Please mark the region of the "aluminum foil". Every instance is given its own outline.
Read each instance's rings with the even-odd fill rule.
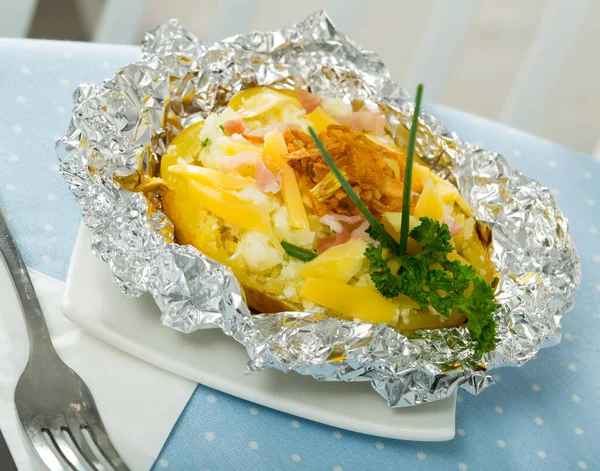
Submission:
[[[350,322],[311,313],[289,312],[270,315],[251,315],[243,300],[242,290],[230,269],[202,255],[193,247],[168,243],[164,235],[173,227],[162,213],[149,214],[147,200],[139,193],[127,191],[141,181],[140,174],[154,174],[162,152],[180,129],[210,112],[222,110],[236,91],[263,84],[286,89],[299,84],[323,95],[377,103],[384,112],[397,143],[404,143],[414,107],[407,93],[390,79],[389,73],[375,52],[365,51],[337,30],[322,11],[299,23],[276,32],[236,35],[207,48],[173,19],[149,32],[144,40],[141,61],[127,65],[102,84],[81,83],[74,96],[75,105],[69,130],[57,144],[61,172],[77,200],[83,204],[83,222],[92,230],[92,250],[109,265],[118,288],[133,297],[150,292],[162,312],[162,324],[187,333],[212,323],[248,348],[250,372],[270,368],[310,375],[322,381],[371,381],[373,388],[393,407],[413,405],[449,397],[459,386],[475,394],[493,383],[489,370],[505,365],[520,366],[533,357],[540,348],[561,341],[560,317],[573,306],[572,298],[581,278],[580,264],[567,222],[547,189],[509,166],[501,156],[460,140],[429,113],[421,112],[417,147],[419,155],[440,174],[456,182],[462,195],[473,207],[478,220],[492,227],[493,260],[501,276],[495,293],[501,306],[497,313],[499,346],[483,357],[476,355],[466,327],[417,332],[408,336],[386,326]]]

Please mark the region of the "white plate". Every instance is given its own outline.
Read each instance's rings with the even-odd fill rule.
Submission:
[[[159,310],[150,296],[145,295],[140,298],[130,298],[120,292],[113,283],[107,266],[91,253],[89,231],[82,225],[76,242],[67,279],[63,310],[65,316],[93,335],[133,355],[174,373],[216,389],[265,406],[339,428],[382,437],[411,440],[440,441],[453,439],[455,432],[455,396],[445,400],[413,407],[390,409],[368,382],[358,383],[319,382],[311,378],[294,373],[285,374],[274,370],[268,370],[254,375],[244,375],[247,356],[244,347],[217,329],[202,330],[186,335],[161,325]]]

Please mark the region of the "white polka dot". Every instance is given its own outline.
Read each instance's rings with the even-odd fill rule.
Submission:
[[[63,79],[60,79],[60,83],[63,85],[67,85],[69,84],[69,80],[65,78],[61,78]]]
[[[541,388],[538,384],[533,384],[531,387],[531,388],[534,392],[538,392],[542,389]]]
[[[581,469],[586,469],[588,468],[587,463],[583,461],[579,461],[578,463],[578,467]]]
[[[463,399],[461,395],[457,395],[457,402],[459,403],[463,402]]]
[[[49,194],[47,198],[48,198],[48,200],[52,201],[56,200],[56,195],[54,194]]]
[[[425,460],[426,458],[426,457],[425,453],[421,452],[418,452],[417,454],[417,458],[421,460]]]
[[[259,413],[258,409],[257,409],[253,407],[252,406],[249,410],[250,414],[253,415],[258,415]]]
[[[14,154],[12,154],[9,156],[9,160],[15,162],[19,160],[19,159],[18,155]]]
[[[300,423],[300,422],[296,420],[292,420],[291,423],[292,427],[295,428],[299,428],[301,424]]]
[[[15,124],[12,128],[13,132],[18,133],[22,132],[22,128],[19,124]]]
[[[248,443],[250,448],[255,450],[259,448],[259,446],[257,442],[256,441],[252,441]]]
[[[109,69],[110,68],[110,64],[106,62],[105,62],[102,64],[102,68],[107,69]]]
[[[339,466],[335,466],[333,469],[333,471],[343,471],[343,469]]]
[[[546,453],[542,450],[540,450],[536,453],[538,457],[543,459],[544,458],[546,457]]]
[[[465,435],[465,430],[460,428],[459,427],[456,431],[458,435],[462,437],[463,436]]]
[[[495,382],[500,382],[502,379],[500,375],[493,375],[493,378]]]
[[[594,254],[592,258],[595,263],[600,263],[600,255],[596,254]]]
[[[600,283],[596,283],[595,286],[595,290],[600,291]]]
[[[514,149],[512,153],[513,156],[515,157],[519,157],[521,156],[521,152],[517,149]]]
[[[587,201],[587,204],[590,206],[594,206],[595,204],[595,200],[591,198],[590,197]]]
[[[573,336],[572,333],[568,332],[567,331],[564,335],[565,339],[569,341],[572,341],[573,340]]]
[[[67,58],[71,58],[72,57],[72,53],[68,51],[64,51],[66,52],[63,52],[63,57]]]
[[[293,454],[291,457],[291,459],[295,462],[299,462],[301,461],[301,457],[297,454]]]
[[[56,110],[60,113],[64,113],[65,112],[65,108],[62,106],[57,106]]]
[[[21,67],[21,70],[20,68],[21,73],[25,74],[29,74],[30,73],[30,69],[27,67]]]
[[[504,441],[502,440],[497,440],[497,443],[496,441],[497,446],[501,448],[505,448],[506,445]]]
[[[557,166],[557,162],[552,160],[551,159],[548,163],[548,165],[552,168],[556,168]]]
[[[574,430],[575,434],[579,436],[583,435],[584,432],[583,431],[580,427],[576,427]]]
[[[166,459],[161,459],[158,464],[162,467],[164,468],[168,467],[169,463]]]
[[[531,360],[535,360],[534,361],[538,359],[537,353],[536,355],[532,356]]]
[[[496,406],[498,407],[494,407],[496,408],[494,409],[497,414],[503,414],[503,412],[504,412],[502,407]]]
[[[555,196],[561,195],[560,194],[560,190],[556,188],[551,188],[553,189],[550,189],[551,194]]]
[[[25,97],[21,96],[17,96],[16,99],[17,102],[20,103],[25,103],[26,100]]]
[[[12,220],[12,216],[8,214],[7,213],[6,217],[8,221],[11,221]]]
[[[44,262],[49,263],[51,261],[51,257],[48,255],[44,255],[41,257]]]
[[[584,172],[584,177],[589,179],[593,177],[593,174],[591,172],[587,171]]]
[[[568,369],[571,371],[575,372],[577,369],[576,365],[571,363],[571,364],[568,365]]]
[[[217,402],[216,401],[216,397],[213,395],[208,395],[207,398],[208,402],[213,403]]]
[[[50,232],[54,230],[54,226],[51,224],[46,224],[44,227],[46,231]]]
[[[580,403],[581,400],[579,396],[577,395],[572,395],[572,401],[576,403]]]
[[[538,425],[542,425],[543,423],[543,419],[540,417],[536,417],[534,420],[534,422]]]
[[[339,439],[343,437],[342,433],[338,431],[334,431],[333,434],[334,438]]]
[[[380,450],[384,448],[384,444],[383,443],[378,441],[378,442],[375,443],[375,447]]]
[[[589,228],[590,233],[595,234],[599,233],[598,232],[598,227],[594,225],[591,225]]]
[[[48,167],[53,171],[58,171],[59,167],[57,164],[52,164]]]
[[[5,187],[6,189],[7,190],[12,191],[16,189],[15,185],[10,183],[8,183],[8,185],[7,183]]]
[[[468,467],[467,466],[465,463],[459,463],[458,465],[458,469],[461,471],[467,471]]]
[[[215,433],[210,431],[205,433],[205,439],[208,441],[213,441],[215,437]]]

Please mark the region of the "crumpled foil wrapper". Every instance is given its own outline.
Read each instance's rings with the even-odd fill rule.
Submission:
[[[114,182],[120,178],[135,182],[141,171],[152,175],[169,142],[182,128],[210,112],[221,111],[235,92],[262,84],[286,89],[298,85],[323,95],[379,104],[399,145],[406,142],[414,105],[407,93],[390,79],[389,73],[376,53],[364,50],[334,28],[324,12],[318,12],[299,23],[275,32],[237,35],[206,47],[173,19],[149,32],[144,40],[141,61],[127,65],[101,85],[82,83],[74,94],[75,106],[68,131],[57,144],[61,172],[77,200],[83,204],[83,222],[92,230],[92,251],[110,266],[115,283],[130,296],[150,292],[162,312],[162,324],[186,333],[213,323],[248,349],[250,372],[268,368],[308,375],[323,381],[371,381],[373,388],[393,407],[413,405],[446,398],[459,386],[476,394],[494,382],[488,371],[504,365],[520,366],[533,357],[540,348],[561,341],[560,317],[573,306],[572,298],[581,278],[579,259],[566,220],[547,189],[509,166],[502,156],[462,141],[430,114],[421,112],[417,146],[418,154],[441,175],[455,182],[464,198],[473,206],[477,220],[492,227],[493,260],[501,276],[495,293],[501,306],[497,313],[499,343],[495,351],[478,357],[466,327],[417,332],[406,335],[384,325],[355,323],[311,313],[291,312],[267,315],[252,315],[244,303],[242,289],[230,269],[202,255],[196,248],[167,242],[161,232],[171,224],[161,212],[150,212],[143,194],[126,190]]]

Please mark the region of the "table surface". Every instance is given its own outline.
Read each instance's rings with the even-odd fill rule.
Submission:
[[[343,471],[373,469],[562,469],[600,469],[600,453],[595,439],[600,436],[600,368],[600,342],[596,341],[600,317],[597,306],[600,300],[600,192],[598,188],[600,165],[590,158],[543,139],[459,111],[429,104],[428,108],[462,138],[503,154],[517,168],[551,188],[571,224],[582,261],[583,281],[576,298],[576,307],[563,319],[564,335],[561,345],[541,351],[537,359],[520,368],[506,368],[492,372],[497,383],[476,398],[462,391],[458,398],[456,439],[443,443],[426,443],[386,440],[338,430],[262,407],[199,385],[152,469],[159,470],[301,469]],[[0,40],[0,110],[0,199],[29,267],[64,281],[82,209],[74,201],[59,173],[53,143],[68,128],[72,92],[80,81],[102,82],[122,65],[137,59],[138,48],[76,43],[24,40]]]

